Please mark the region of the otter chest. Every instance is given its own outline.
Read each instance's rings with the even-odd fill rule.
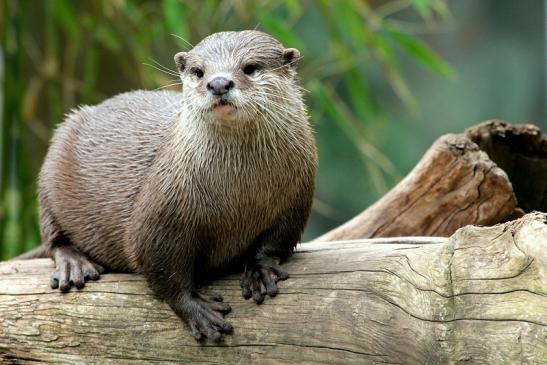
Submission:
[[[193,207],[199,217],[200,224],[206,232],[208,253],[211,266],[221,266],[226,259],[225,254],[231,258],[239,256],[254,240],[261,233],[273,225],[280,215],[290,207],[295,198],[299,184],[296,172],[297,164],[288,158],[270,158],[250,155],[237,158],[233,155],[229,161],[221,160],[217,163],[201,164],[193,171]],[[222,257],[216,257],[215,251],[222,252]]]
[[[294,182],[295,176],[277,161],[256,161],[256,163],[249,162],[244,164],[227,164],[223,166],[216,166],[212,165],[200,174],[199,188],[201,207],[208,215],[232,224],[242,220],[258,223],[257,220],[268,220],[268,218],[277,216],[281,211],[287,208],[293,195],[291,191],[291,186]]]

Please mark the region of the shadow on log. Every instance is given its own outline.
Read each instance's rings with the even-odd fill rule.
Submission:
[[[163,363],[358,364],[441,364],[462,362],[476,364],[540,363],[547,358],[547,215],[535,212],[515,221],[487,228],[467,227],[459,230],[450,238],[397,238],[303,244],[286,265],[292,277],[280,285],[280,295],[258,306],[242,299],[237,277],[231,276],[215,282],[205,290],[221,293],[234,309],[228,317],[235,327],[234,333],[219,344],[194,342],[188,331],[167,305],[154,299],[141,276],[126,274],[108,274],[84,288],[64,295],[48,288],[48,277],[54,265],[47,259],[0,263],[0,363],[143,363]]]
[[[530,124],[513,126],[501,121],[488,121],[468,129],[462,134],[451,134],[440,137],[430,148],[415,168],[395,187],[376,203],[351,220],[316,239],[318,241],[328,241],[397,236],[448,236],[464,225],[491,225],[513,219],[533,210],[547,211],[547,137],[535,126]]]

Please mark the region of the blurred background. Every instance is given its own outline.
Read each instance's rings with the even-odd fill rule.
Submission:
[[[309,240],[349,219],[374,202],[408,173],[435,139],[446,132],[459,132],[483,120],[498,118],[514,123],[532,122],[547,130],[546,103],[546,2],[539,0],[374,0],[243,1],[128,0],[82,1],[58,0],[1,0],[0,6],[0,259],[10,258],[40,243],[36,186],[37,175],[54,128],[71,108],[81,104],[94,104],[118,93],[134,89],[181,88],[169,70],[174,70],[173,56],[177,51],[189,49],[186,41],[195,44],[210,33],[225,30],[259,29],[272,34],[288,47],[298,47],[304,57],[299,66],[302,85],[309,91],[306,96],[312,121],[316,130],[320,159],[314,208],[304,239]]]

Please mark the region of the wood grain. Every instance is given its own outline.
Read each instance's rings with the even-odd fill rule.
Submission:
[[[41,362],[60,364],[128,363],[275,364],[434,364],[460,363],[473,364],[544,363],[547,355],[547,216],[536,212],[510,223],[484,228],[469,226],[459,230],[450,238],[392,238],[303,244],[286,265],[292,277],[280,285],[280,295],[258,306],[241,298],[237,276],[224,277],[203,290],[221,294],[234,308],[228,317],[236,330],[220,344],[194,342],[186,327],[165,304],[154,299],[141,276],[128,274],[106,274],[100,281],[89,283],[83,290],[62,294],[49,288],[47,283],[54,264],[46,259],[0,263],[0,363],[31,364]]]
[[[316,241],[329,241],[378,237],[407,236],[449,236],[459,228],[469,224],[482,225],[491,225],[501,222],[513,212],[517,203],[511,184],[505,172],[498,167],[478,146],[463,135],[451,135],[442,136],[433,144],[413,170],[397,185],[377,202],[349,221],[319,237]]]

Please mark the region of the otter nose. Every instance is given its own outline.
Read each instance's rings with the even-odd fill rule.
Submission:
[[[217,95],[218,96],[226,94],[230,89],[234,87],[234,83],[233,81],[223,77],[216,77],[208,83],[207,84],[207,89],[211,91],[213,95]]]

